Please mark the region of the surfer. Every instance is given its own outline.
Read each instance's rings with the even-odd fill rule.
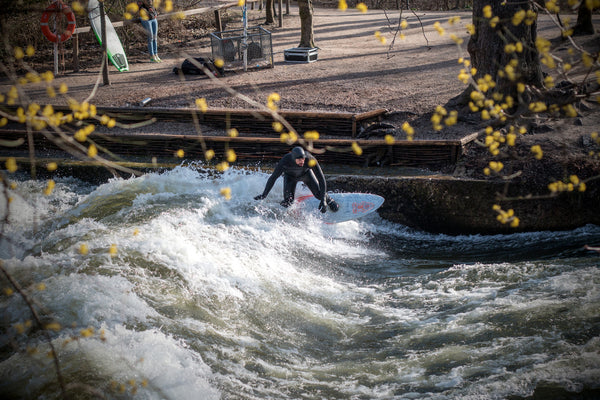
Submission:
[[[147,33],[148,44],[148,48],[151,58],[150,62],[162,62],[157,53],[157,44],[158,26],[157,17],[158,13],[151,0],[141,0],[137,2],[140,12],[140,21]]]
[[[282,157],[266,184],[264,192],[253,199],[258,200],[262,200],[268,195],[276,180],[283,174],[284,178],[283,196],[283,200],[280,204],[285,207],[289,207],[293,203],[295,196],[296,184],[300,181],[304,182],[315,197],[320,200],[319,209],[322,213],[327,212],[327,207],[334,212],[338,211],[339,205],[331,198],[326,194],[327,188],[325,178],[323,173],[316,159],[302,148],[298,146],[293,148],[291,152]]]

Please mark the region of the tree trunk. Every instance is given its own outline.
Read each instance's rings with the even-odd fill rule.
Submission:
[[[301,21],[301,38],[300,42],[299,47],[303,47],[312,48],[316,47],[314,43],[313,28],[313,11],[312,0],[298,0],[299,13]]]
[[[592,21],[592,10],[589,9],[584,0],[580,5],[578,11],[577,21],[574,30],[574,35],[594,35],[595,31]]]
[[[274,6],[274,0],[266,0],[266,18],[265,23],[268,24],[273,24],[274,22],[273,8]]]
[[[473,23],[475,27],[475,34],[471,36],[468,45],[468,51],[471,57],[472,66],[477,70],[475,80],[489,74],[496,84],[495,91],[511,96],[517,100],[517,82],[538,87],[542,86],[543,79],[539,55],[535,44],[537,32],[537,18],[528,26],[524,21],[516,26],[512,23],[512,17],[520,10],[531,10],[530,3],[519,0],[496,1],[484,0],[473,0]],[[483,10],[488,3],[492,9],[492,17],[500,17],[494,28],[490,23],[491,18],[485,18]],[[517,60],[516,76],[507,76],[504,69],[513,60]],[[522,44],[522,52],[506,53],[505,44],[515,44],[519,42]]]

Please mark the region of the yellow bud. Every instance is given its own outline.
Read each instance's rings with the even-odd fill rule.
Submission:
[[[183,149],[179,149],[178,151],[177,149],[176,156],[179,158],[183,158],[185,154],[184,150]]]
[[[578,114],[576,109],[575,108],[572,104],[569,104],[563,107],[563,109],[567,117],[575,118]]]
[[[354,153],[359,156],[362,155],[363,151],[361,147],[355,142],[353,142],[351,147]]]
[[[17,168],[17,165],[16,160],[14,157],[10,157],[6,160],[5,165],[7,170],[12,173],[16,172]]]
[[[230,200],[231,198],[231,190],[229,187],[225,187],[220,189],[220,193],[226,200]]]
[[[488,19],[492,17],[492,9],[490,5],[485,5],[483,9],[483,16]]]
[[[463,39],[454,34],[451,34],[450,36],[451,38],[456,44],[461,45],[464,41]]]
[[[518,53],[522,53],[524,49],[523,44],[522,42],[518,42],[514,45],[516,46],[516,50]]]
[[[88,149],[88,156],[91,158],[93,158],[97,156],[98,152],[97,147],[93,144],[91,144]]]
[[[66,94],[68,91],[68,86],[64,82],[60,84],[59,89],[59,93],[64,94]]]
[[[133,2],[127,4],[126,9],[127,12],[134,14],[138,12],[139,11],[139,7],[137,3]]]
[[[209,161],[215,157],[215,153],[214,150],[210,149],[206,151],[205,156],[206,160]]]
[[[268,98],[268,102],[279,102],[280,100],[280,95],[277,93],[274,92],[270,94]]]
[[[196,107],[203,113],[205,113],[208,109],[207,103],[205,98],[200,98],[195,100]]]
[[[226,158],[229,163],[235,162],[237,157],[235,151],[232,149],[228,149],[226,152]]]
[[[89,328],[81,330],[80,329],[80,333],[81,337],[86,338],[93,336],[94,332],[94,329],[91,327],[89,327]]]
[[[403,131],[410,135],[413,135],[414,133],[414,128],[406,121],[402,124],[401,128]]]
[[[272,123],[272,126],[275,132],[281,132],[284,128],[283,124],[277,121],[276,121]]]
[[[344,11],[347,10],[348,6],[346,0],[339,0],[338,4],[338,8],[340,11]]]
[[[113,257],[117,255],[117,245],[112,243],[109,249],[109,254],[112,258]]]
[[[22,48],[20,47],[15,47],[14,50],[14,55],[17,60],[24,58],[25,54]]]
[[[569,178],[570,182],[574,184],[574,185],[578,185],[580,181],[577,175],[571,175]]]
[[[89,250],[87,244],[83,243],[79,246],[79,253],[82,255],[87,255]]]
[[[82,142],[83,142],[86,140],[87,136],[84,129],[79,129],[79,130],[75,132],[74,137],[77,141]]]
[[[307,140],[311,141],[318,140],[319,138],[319,134],[318,132],[313,130],[314,131],[306,131],[304,135],[304,138]]]
[[[453,16],[449,18],[448,22],[450,25],[454,25],[456,23],[460,22],[461,18],[460,16]]]
[[[56,322],[54,322],[46,324],[44,328],[47,330],[52,330],[57,332],[60,331],[61,327],[61,325],[60,324]]]
[[[393,136],[389,134],[387,134],[384,139],[386,143],[386,144],[391,145],[395,142],[395,140]]]
[[[44,192],[45,195],[48,196],[51,194],[55,186],[55,181],[53,180],[49,180],[45,189]]]
[[[506,135],[507,143],[508,146],[513,146],[515,145],[516,137],[517,137],[516,134],[512,133],[510,133]]]
[[[356,7],[359,11],[363,13],[367,13],[368,9],[367,5],[365,3],[361,2],[362,3],[358,3]]]
[[[513,15],[512,20],[513,25],[516,26],[522,23],[526,16],[526,14],[525,10],[522,9],[518,11]]]
[[[217,164],[216,168],[219,172],[223,172],[227,170],[229,167],[229,163],[225,161],[221,162],[222,163]]]
[[[237,129],[236,128],[232,128],[228,130],[228,136],[234,138],[239,136],[239,133]]]

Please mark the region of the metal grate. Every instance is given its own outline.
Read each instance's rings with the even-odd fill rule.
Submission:
[[[272,41],[270,32],[259,26],[255,27],[247,28],[245,42],[243,29],[224,31],[211,33],[211,43],[213,59],[223,59],[225,69],[234,69],[244,67],[244,48],[245,46],[247,55],[246,64],[247,68],[274,68]]]

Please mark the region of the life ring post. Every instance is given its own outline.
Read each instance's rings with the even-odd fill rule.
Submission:
[[[76,20],[75,15],[69,6],[65,4],[60,0],[57,0],[49,5],[41,16],[40,23],[41,31],[46,38],[54,44],[54,74],[58,75],[58,45],[71,38],[76,28]],[[59,23],[60,19],[64,16],[67,22],[66,28],[61,33],[60,30],[62,29]],[[49,23],[53,15],[54,17],[53,30],[50,29]]]

